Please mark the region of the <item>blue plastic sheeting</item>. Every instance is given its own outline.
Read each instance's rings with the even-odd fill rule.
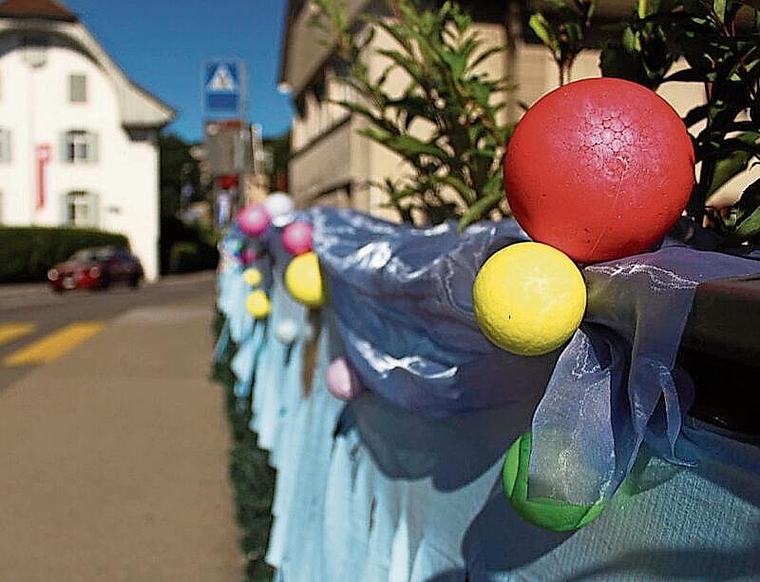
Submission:
[[[264,238],[273,311],[265,324],[245,320],[241,268],[231,260],[219,274],[219,307],[230,320],[224,331],[240,346],[259,341],[255,357],[246,355],[249,371],[237,361],[235,374],[252,388],[253,426],[278,472],[268,559],[285,582],[328,580],[510,580],[760,578],[760,453],[756,447],[702,428],[682,425],[690,399],[690,382],[673,364],[696,285],[705,279],[760,273],[757,251],[740,257],[711,252],[709,235],[670,237],[658,251],[584,268],[590,302],[582,327],[565,348],[541,358],[514,357],[490,344],[479,332],[472,313],[471,286],[478,268],[493,251],[526,237],[512,221],[475,225],[459,236],[452,225],[423,230],[388,224],[357,213],[319,208],[298,214],[315,226],[314,246],[326,277],[329,303],[311,316],[291,300],[279,282],[287,258],[272,227]],[[574,534],[549,533],[525,522],[512,509],[501,491],[500,474],[505,451],[518,435],[533,427],[530,493],[579,502],[611,497],[602,516]],[[348,405],[332,397],[325,386],[325,368],[338,355],[347,359],[368,391]],[[272,332],[287,317],[305,331],[310,318],[317,328],[317,357],[310,384],[302,384],[303,358],[309,339],[303,332],[287,347]],[[263,329],[261,341],[252,339],[257,329]]]

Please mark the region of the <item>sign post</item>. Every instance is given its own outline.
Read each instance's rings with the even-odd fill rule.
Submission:
[[[249,142],[244,122],[246,118],[246,73],[244,63],[236,59],[214,59],[204,62],[202,70],[203,104],[205,131],[205,142],[208,153],[209,169],[215,179],[216,219],[218,228],[224,228],[229,222],[235,209],[241,204],[240,195],[244,191],[245,175],[249,168],[248,156]],[[228,183],[230,178],[234,178],[234,185]],[[219,183],[223,179],[229,179],[223,184]]]

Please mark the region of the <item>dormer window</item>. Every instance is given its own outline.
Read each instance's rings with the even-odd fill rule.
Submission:
[[[48,39],[42,35],[38,34],[27,34],[22,37],[21,43],[22,47],[22,57],[25,63],[34,68],[42,67],[47,63],[47,53]]]
[[[86,76],[83,74],[71,74],[69,77],[69,102],[74,103],[85,103],[87,100],[87,93]]]

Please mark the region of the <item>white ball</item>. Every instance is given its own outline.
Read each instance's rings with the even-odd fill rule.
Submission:
[[[298,324],[292,319],[282,319],[277,325],[274,332],[277,339],[284,344],[293,344],[299,333]]]
[[[287,194],[283,192],[273,192],[263,200],[262,204],[269,214],[272,219],[291,213],[294,208],[294,203],[291,197]]]

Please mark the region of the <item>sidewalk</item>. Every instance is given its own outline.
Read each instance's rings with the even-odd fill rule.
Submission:
[[[210,303],[199,299],[197,303],[135,309],[118,318],[104,331],[62,359],[40,367],[0,393],[0,579],[21,582],[234,582],[242,578],[243,559],[240,553],[231,492],[227,478],[228,433],[222,388],[207,379],[212,348]]]

